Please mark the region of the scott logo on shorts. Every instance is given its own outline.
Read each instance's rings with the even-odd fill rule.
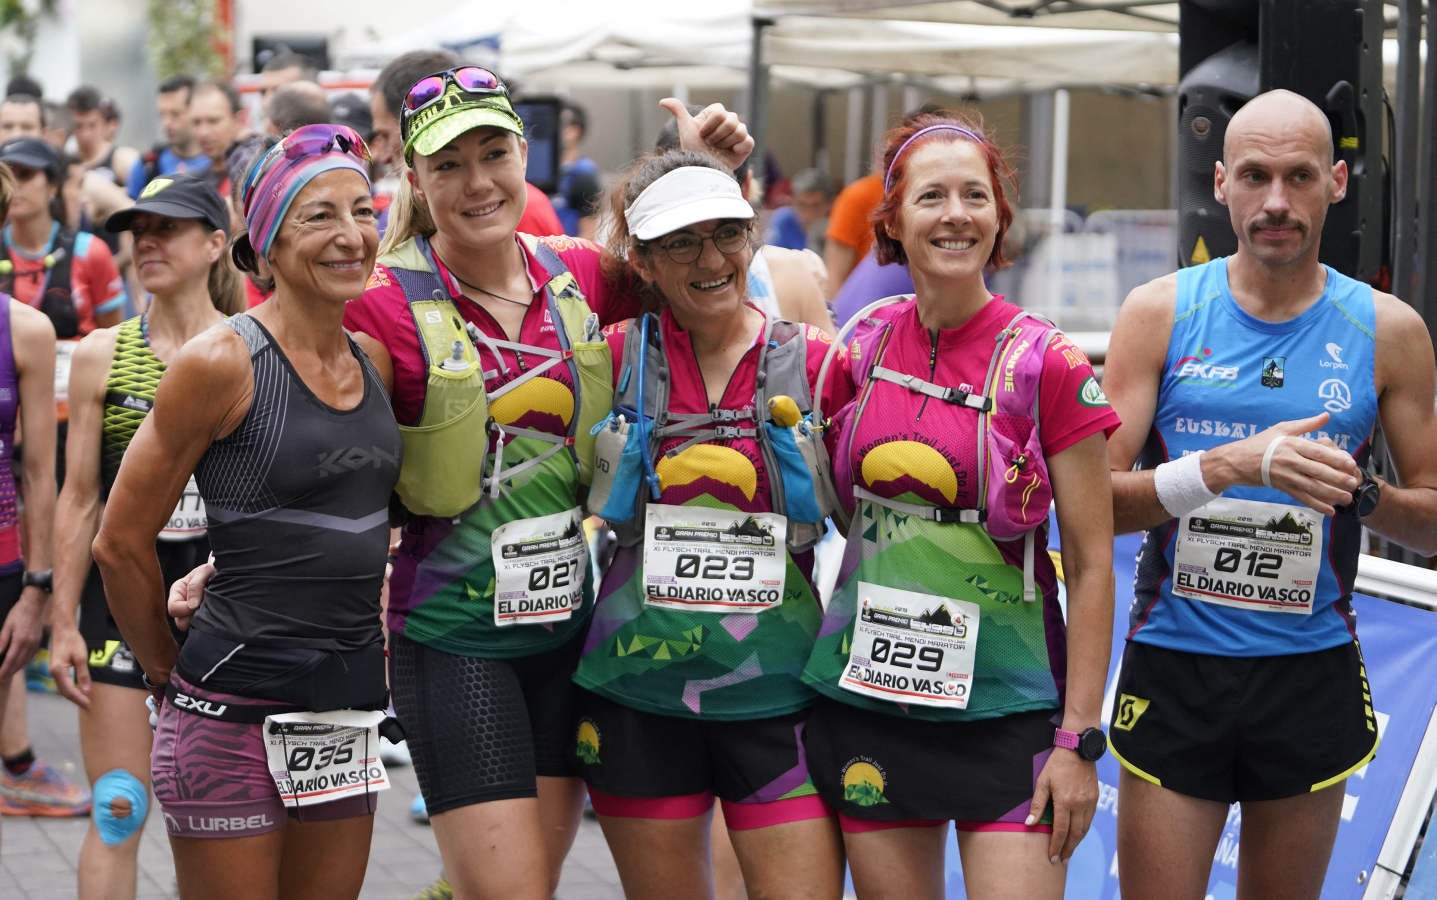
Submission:
[[[1113,730],[1131,731],[1150,703],[1147,699],[1140,698],[1127,694],[1121,694],[1118,700],[1117,707],[1113,717],[1112,726]]]

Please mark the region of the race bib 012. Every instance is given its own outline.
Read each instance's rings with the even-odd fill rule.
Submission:
[[[1175,546],[1172,592],[1178,596],[1235,608],[1302,615],[1310,615],[1323,551],[1322,516],[1303,506],[1219,497],[1181,519]]]

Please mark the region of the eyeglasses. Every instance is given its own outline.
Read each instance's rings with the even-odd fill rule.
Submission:
[[[348,154],[366,166],[371,163],[371,156],[367,146],[356,130],[348,126],[333,124],[313,124],[298,128],[288,134],[249,167],[241,196],[243,203],[247,209],[251,195],[263,172],[269,169],[273,160],[281,156],[285,159],[293,161],[335,152]]]
[[[412,86],[403,98],[404,111],[409,114],[417,112],[436,101],[444,95],[446,83],[451,82],[464,92],[483,95],[506,94],[507,90],[501,80],[489,70],[475,66],[464,66],[429,75],[421,79]]]
[[[701,256],[704,243],[710,240],[721,254],[738,253],[747,247],[751,233],[748,225],[729,223],[718,226],[710,235],[702,236],[687,232],[676,233],[649,244],[660,250],[673,262],[679,264],[687,264],[695,262]]]

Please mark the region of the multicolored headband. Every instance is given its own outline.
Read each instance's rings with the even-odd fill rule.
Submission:
[[[889,165],[884,178],[884,193],[887,194],[891,187],[893,171],[896,164],[908,147],[921,137],[937,131],[952,131],[960,134],[981,145],[984,140],[980,134],[966,127],[955,124],[944,123],[928,126],[919,130],[909,137],[898,149]]]
[[[357,133],[345,126],[318,124],[296,129],[271,148],[253,164],[247,177],[243,195],[243,203],[249,243],[260,258],[266,257],[273,244],[285,215],[300,191],[319,174],[336,169],[347,169],[358,172],[369,185],[368,149]]]

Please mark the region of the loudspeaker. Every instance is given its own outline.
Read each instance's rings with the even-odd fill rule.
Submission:
[[[1350,174],[1346,199],[1329,209],[1320,247],[1322,261],[1353,277],[1370,281],[1386,262],[1382,144],[1382,0],[1181,0],[1178,168],[1179,258],[1185,266],[1234,252],[1237,247],[1227,210],[1213,198],[1213,165],[1220,159],[1227,123],[1239,107],[1258,93],[1281,87],[1304,95],[1325,111],[1332,125],[1336,158],[1346,160]]]

